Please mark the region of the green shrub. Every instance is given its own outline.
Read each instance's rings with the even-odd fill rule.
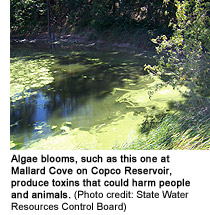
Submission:
[[[180,1],[176,0],[175,2],[177,7],[176,18],[176,22],[171,22],[170,24],[173,28],[173,35],[169,38],[163,34],[152,41],[159,46],[156,47],[157,52],[163,54],[158,61],[158,65],[152,67],[148,64],[145,68],[147,71],[160,77],[166,76],[170,77],[167,82],[167,84],[171,84],[174,88],[180,85],[186,85],[190,88],[189,97],[195,102],[197,97],[196,93],[205,92],[205,96],[210,96],[209,85],[209,71],[210,49],[209,45],[210,43],[210,22],[208,14],[209,10],[209,4],[204,1],[196,0]],[[196,101],[195,105],[197,105]]]

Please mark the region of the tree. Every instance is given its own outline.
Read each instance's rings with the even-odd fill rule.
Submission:
[[[152,73],[160,77],[168,77],[167,81],[166,83],[176,87],[187,84],[190,89],[189,94],[190,98],[193,98],[193,102],[197,103],[198,99],[196,92],[204,93],[210,94],[208,80],[209,82],[209,66],[210,46],[209,48],[210,40],[210,23],[208,15],[209,8],[209,3],[201,0],[193,0],[181,1],[175,0],[175,5],[177,9],[176,14],[176,22],[171,22],[170,25],[173,29],[173,34],[169,39],[165,35],[159,36],[151,41],[158,45],[156,48],[157,52],[162,54],[156,66],[152,67],[148,64],[145,68],[150,73]]]

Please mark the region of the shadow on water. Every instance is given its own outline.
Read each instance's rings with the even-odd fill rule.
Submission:
[[[72,128],[88,129],[92,126],[102,123],[104,119],[114,117],[114,113],[119,110],[123,111],[126,106],[115,104],[116,95],[111,97],[111,93],[114,87],[124,88],[126,83],[122,81],[128,79],[133,80],[134,85],[139,74],[143,73],[142,66],[146,63],[147,59],[140,58],[130,54],[110,51],[105,52],[97,50],[78,47],[70,49],[56,49],[46,50],[46,47],[27,47],[19,46],[11,46],[11,59],[18,57],[25,60],[41,59],[45,58],[54,59],[54,63],[49,72],[53,75],[54,81],[38,89],[29,89],[29,91],[36,92],[28,97],[15,102],[11,102],[11,109],[10,113],[11,123],[11,139],[16,143],[22,143],[15,148],[21,148],[22,144],[26,143],[32,140],[43,138],[49,135],[57,134],[60,130],[52,130],[52,126],[60,128],[64,122],[68,121],[72,123]]]

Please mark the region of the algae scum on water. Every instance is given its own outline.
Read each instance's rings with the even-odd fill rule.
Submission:
[[[184,99],[179,92],[169,87],[163,88],[159,91],[149,100],[148,91],[154,89],[156,85],[160,80],[155,79],[146,74],[143,69],[143,64],[154,64],[153,54],[147,52],[137,53],[133,51],[124,52],[92,48],[81,46],[57,48],[42,48],[22,45],[13,45],[11,48],[10,97],[11,105],[10,115],[11,121],[11,134],[10,149],[111,149],[115,145],[121,145],[127,142],[131,142],[138,136],[143,123],[148,116],[163,114],[171,111],[171,104],[177,101],[183,101]],[[183,88],[182,91],[187,90]]]

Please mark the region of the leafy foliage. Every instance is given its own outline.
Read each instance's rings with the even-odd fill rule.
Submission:
[[[11,0],[10,3],[10,18],[11,32],[15,32],[19,34],[25,34],[29,32],[37,33],[39,29],[40,28],[44,25],[46,24],[45,17],[46,16],[45,1],[43,0]]]
[[[187,85],[191,89],[189,94],[190,98],[194,98],[194,102],[196,100],[195,91],[199,92],[204,91],[208,93],[210,92],[208,87],[209,75],[209,61],[210,51],[209,47],[210,41],[210,22],[209,18],[207,14],[209,11],[209,5],[203,1],[198,0],[180,1],[177,0],[175,1],[177,9],[176,16],[176,22],[171,22],[170,24],[173,28],[174,33],[169,39],[166,35],[159,36],[152,41],[159,46],[156,47],[157,52],[163,54],[160,58],[157,66],[152,67],[148,65],[144,68],[151,73],[157,75],[161,77],[165,76],[169,77],[167,83],[172,84],[175,88],[179,85]]]
[[[123,31],[131,31],[136,28],[147,28],[148,30],[152,30],[160,28],[164,28],[168,25],[169,21],[174,15],[174,6],[173,2],[168,2],[167,6],[160,1],[150,1],[142,0],[144,1],[128,0],[101,0],[103,1],[95,0],[42,0],[10,0],[11,16],[11,33],[21,35],[25,34],[38,33],[41,31],[47,31],[47,25],[49,24],[52,31],[68,31],[69,29],[82,28],[90,28],[98,32],[103,32],[110,29],[114,30],[115,29]],[[49,11],[50,15],[49,20],[47,15]]]

